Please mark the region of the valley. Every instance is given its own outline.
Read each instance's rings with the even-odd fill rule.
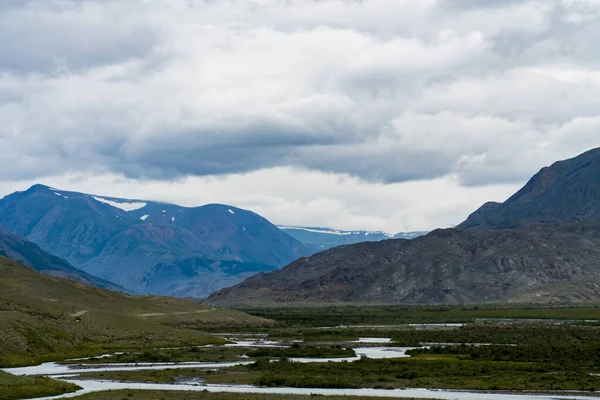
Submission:
[[[412,239],[358,240],[383,233],[275,226],[255,214],[231,206],[211,205],[189,210],[157,203],[100,197],[39,186],[2,199],[11,229],[25,229],[27,239],[0,229],[0,368],[0,400],[61,398],[148,398],[177,398],[236,399],[245,396],[277,400],[280,395],[337,397],[502,400],[584,399],[600,394],[600,223],[588,198],[596,198],[595,178],[600,159],[600,149],[543,169],[504,204],[486,204],[456,228],[410,233]],[[161,263],[140,273],[134,257],[164,261],[192,250],[204,253],[190,259]],[[206,299],[192,298],[200,285],[211,293],[223,275],[244,281],[210,294]],[[80,242],[74,247],[64,246],[73,234],[91,245],[105,232],[107,237],[94,252]],[[189,300],[133,292],[160,292],[169,284],[168,294],[191,295]],[[53,215],[50,222],[34,221],[33,204],[42,204],[41,220]],[[73,200],[59,219],[55,213],[66,208],[55,201]],[[46,252],[52,248],[82,267]],[[181,292],[172,288],[182,284],[194,286],[194,290]],[[58,221],[69,221],[69,229],[56,231]],[[298,257],[315,251],[315,246],[332,247],[307,257]],[[272,268],[256,262],[266,254]],[[129,284],[143,275],[144,287]],[[291,262],[280,269],[284,252]],[[107,247],[124,250],[107,256]],[[28,218],[14,218],[15,212],[25,212]],[[176,218],[186,225],[169,226]],[[42,240],[46,249],[28,240]],[[546,203],[564,202],[558,209]],[[109,277],[125,287],[104,280]]]
[[[0,400],[581,400],[600,399],[600,112],[600,0],[0,0],[0,297]]]
[[[226,334],[216,325],[207,325],[205,334],[214,338],[211,344],[148,345],[143,348],[125,349],[94,358],[82,358],[28,367],[3,368],[5,373],[22,377],[45,376],[79,387],[72,398],[90,399],[111,398],[117,394],[133,399],[159,398],[235,399],[242,394],[262,399],[277,399],[277,394],[302,397],[311,394],[330,396],[451,399],[457,398],[505,400],[584,399],[600,390],[600,365],[597,361],[597,353],[600,349],[600,312],[597,306],[540,308],[533,305],[525,307],[487,307],[483,305],[470,308],[426,307],[394,308],[383,306],[331,308],[263,309],[261,313],[281,317],[268,325],[240,324],[228,327]],[[314,321],[304,323],[298,315],[315,315]],[[399,317],[393,324],[389,317],[391,312]],[[369,323],[353,325],[358,317]],[[4,394],[3,399],[21,398]]]

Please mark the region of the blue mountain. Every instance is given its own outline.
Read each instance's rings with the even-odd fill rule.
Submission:
[[[203,297],[216,290],[236,283],[256,273],[275,270],[310,252],[304,245],[255,213],[228,205],[212,204],[199,207],[186,207],[153,201],[108,197],[61,190],[42,185],[35,185],[25,191],[13,193],[0,200],[0,223],[11,232],[35,243],[44,250],[62,258],[91,275],[113,282],[135,292],[188,297]]]
[[[110,290],[120,292],[127,292],[124,288],[86,273],[83,271],[74,267],[65,260],[51,254],[43,250],[37,245],[23,238],[11,233],[0,225],[0,257],[5,257],[14,260],[43,274],[53,276],[64,278]]]

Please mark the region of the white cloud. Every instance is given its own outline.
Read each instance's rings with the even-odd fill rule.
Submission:
[[[78,174],[45,178],[44,183],[62,190],[79,191],[104,196],[163,201],[188,206],[194,206],[212,203],[222,203],[257,212],[276,224],[302,226],[327,226],[342,229],[357,229],[380,230],[391,232],[433,229],[457,224],[466,218],[468,214],[491,197],[502,201],[518,189],[518,185],[490,185],[478,187],[463,187],[455,176],[419,181],[390,184],[368,182],[346,175],[325,173],[285,167],[278,167],[244,174],[215,177],[190,177],[176,181],[150,181],[132,180],[112,175],[101,175],[91,176]],[[36,181],[0,182],[0,194],[24,189]]]
[[[235,205],[253,205],[275,215],[278,223],[300,224],[283,216],[296,214],[318,225],[321,217],[337,228],[417,229],[460,222],[460,216],[478,205],[470,200],[498,199],[508,193],[495,188],[516,187],[544,165],[600,145],[596,129],[600,115],[596,104],[600,89],[600,56],[595,39],[600,33],[600,3],[592,0],[509,0],[486,2],[467,0],[377,0],[363,1],[341,0],[156,0],[144,2],[52,0],[0,2],[0,143],[1,181],[30,182],[77,174],[93,181],[108,176],[127,176],[136,187],[162,187],[172,181],[200,179],[204,185],[225,185],[211,201],[229,202],[234,184],[244,189]],[[386,209],[387,197],[418,186],[438,194],[445,189],[463,205],[429,207],[425,189],[406,199],[407,215]],[[276,196],[260,197],[254,185],[271,194],[268,177],[285,170]],[[313,193],[312,180],[338,191],[305,199],[301,193]],[[363,190],[375,192],[369,211],[362,205]],[[122,187],[110,178],[116,192]],[[105,195],[115,195],[107,185]],[[325,184],[328,178],[341,184]]]

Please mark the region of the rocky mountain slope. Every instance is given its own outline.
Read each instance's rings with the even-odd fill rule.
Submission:
[[[192,208],[150,201],[112,198],[59,190],[41,185],[35,185],[26,191],[14,193],[0,200],[0,221],[8,230],[37,244],[45,250],[63,258],[92,275],[114,282],[132,291],[186,297],[202,297],[217,289],[234,284],[257,272],[274,270],[308,253],[307,249],[295,239],[281,231],[264,218],[252,212],[225,205],[215,204]]]
[[[599,184],[600,150],[593,150],[571,160],[560,162],[542,170],[521,190],[503,204],[488,203],[456,229],[437,230],[414,240],[390,240],[339,247],[294,262],[279,271],[255,276],[235,286],[213,294],[207,300],[208,304],[229,305],[280,303],[364,302],[383,303],[437,303],[589,301],[600,301],[600,224],[596,210],[600,209]]]
[[[43,250],[37,245],[23,238],[12,234],[0,225],[0,255],[16,261],[46,275],[61,277],[107,289],[120,292],[127,292],[124,288],[86,273],[83,271],[74,267],[65,260],[48,253]]]
[[[369,241],[371,242],[395,238],[412,239],[426,234],[428,232],[401,232],[394,235],[379,231],[372,231],[356,230],[352,231],[327,228],[311,227],[285,226],[277,226],[282,230],[298,240],[308,248],[312,254],[331,248],[339,246]]]
[[[525,227],[531,224],[546,224],[550,226],[562,223],[570,223],[583,221],[590,222],[600,222],[600,148],[596,148],[571,159],[557,162],[550,166],[543,168],[520,190],[503,203],[490,202],[485,204],[456,228],[462,230],[503,229]]]

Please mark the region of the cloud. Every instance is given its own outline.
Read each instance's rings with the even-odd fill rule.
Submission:
[[[26,181],[72,174],[118,176],[153,182],[212,176],[251,176],[255,172],[285,168],[351,177],[382,191],[389,185],[448,180],[469,190],[500,185],[518,185],[544,165],[600,145],[597,132],[600,56],[595,39],[600,33],[598,2],[581,0],[444,1],[380,0],[220,0],[155,0],[141,3],[117,1],[32,0],[0,2],[0,143],[1,181]]]
[[[427,180],[388,184],[369,182],[344,174],[334,174],[287,167],[275,167],[243,174],[203,177],[190,177],[174,181],[134,180],[111,175],[72,174],[45,178],[44,183],[49,186],[64,190],[73,190],[102,195],[138,199],[151,199],[175,203],[187,206],[196,206],[211,203],[225,203],[257,212],[276,224],[308,226],[325,226],[346,229],[384,230],[390,232],[424,230],[454,225],[462,221],[477,207],[490,198],[505,199],[518,189],[517,185],[489,185],[477,187],[463,187],[455,176]],[[37,181],[0,182],[0,193],[7,193],[23,189],[36,182]]]

